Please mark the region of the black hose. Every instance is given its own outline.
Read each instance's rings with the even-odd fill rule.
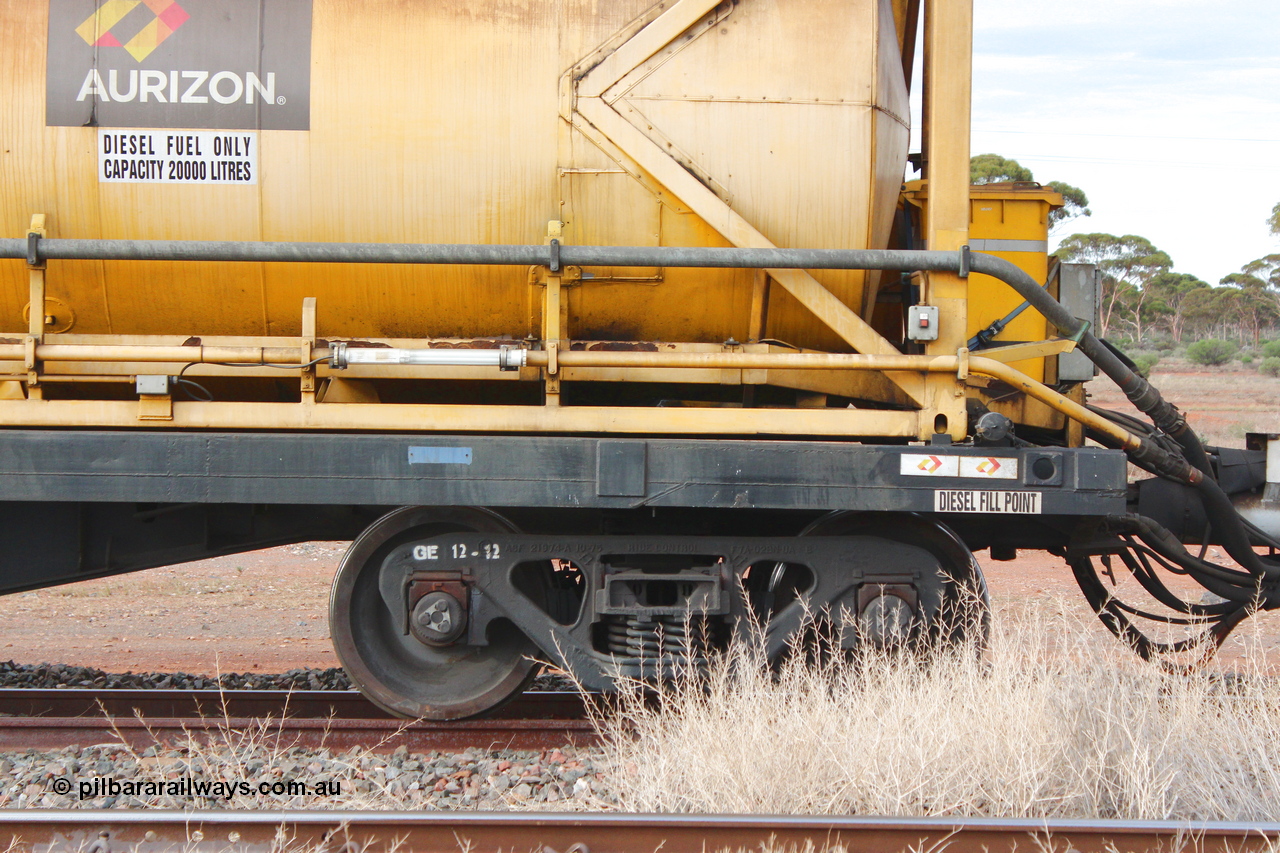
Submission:
[[[1137,615],[1145,615],[1119,601],[1103,584],[1093,566],[1092,560],[1086,556],[1077,556],[1068,560],[1078,583],[1088,602],[1105,626],[1116,636],[1128,645],[1144,660],[1151,660],[1162,654],[1178,653],[1202,647],[1209,642],[1215,648],[1221,645],[1226,636],[1251,610],[1246,606],[1238,607],[1225,616],[1215,619],[1213,626],[1199,636],[1171,643],[1157,642],[1146,636],[1126,615],[1126,610]]]
[[[971,270],[999,278],[1006,283],[1035,308],[1066,337],[1078,340],[1078,348],[1118,385],[1135,407],[1149,416],[1159,429],[1173,437],[1188,454],[1187,459],[1209,478],[1214,475],[1202,446],[1180,411],[1165,400],[1151,384],[1131,370],[1111,348],[1091,333],[1086,322],[1074,316],[1027,273],[1009,261],[988,254],[976,253],[971,255]]]
[[[1238,607],[1239,603],[1228,601],[1224,604],[1202,604],[1183,601],[1158,577],[1148,560],[1148,554],[1167,570],[1171,565],[1152,550],[1144,546],[1138,546],[1130,542],[1129,549],[1121,554],[1122,560],[1135,578],[1154,599],[1175,612],[1186,614],[1199,620],[1225,615]],[[1167,620],[1166,618],[1143,613],[1144,618]]]
[[[1260,584],[1257,575],[1238,572],[1197,559],[1187,551],[1183,545],[1164,528],[1153,520],[1140,516],[1132,515],[1114,520],[1139,537],[1141,541],[1162,557],[1186,569],[1197,582],[1216,595],[1241,604],[1252,604],[1262,609],[1272,609],[1280,603],[1276,586]]]

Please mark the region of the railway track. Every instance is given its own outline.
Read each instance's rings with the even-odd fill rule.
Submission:
[[[342,749],[357,746],[388,752],[405,745],[411,751],[458,751],[471,747],[510,749],[539,749],[595,743],[594,730],[584,716],[583,696],[574,692],[530,692],[485,719],[452,722],[408,721],[393,718],[353,691],[207,690],[121,690],[0,688],[0,749],[59,748],[69,745],[122,740],[138,750],[159,743],[181,741],[191,736],[211,743],[226,739],[231,732],[259,731],[290,745]]]
[[[398,840],[401,848],[423,853],[558,851],[576,850],[585,853],[701,853],[720,850],[793,851],[811,844],[816,852],[828,849],[894,851],[946,849],[951,853],[995,853],[1034,850],[1074,850],[1080,853],[1141,853],[1185,850],[1200,853],[1240,853],[1272,849],[1280,835],[1280,823],[1187,823],[1156,821],[1018,820],[988,819],[732,816],[480,812],[383,812],[103,811],[49,810],[0,812],[0,843],[10,842],[10,850],[78,850],[113,853],[137,850],[235,850],[239,853],[280,850],[287,838],[290,849],[324,851],[366,850],[377,853]]]

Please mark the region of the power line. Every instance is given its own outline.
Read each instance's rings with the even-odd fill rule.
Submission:
[[[1007,156],[1019,162],[1034,160],[1107,165],[1134,165],[1152,167],[1161,167],[1166,166],[1229,170],[1238,166],[1225,162],[1212,163],[1208,162],[1151,160],[1146,158],[1117,158],[1079,157],[1012,152]],[[1280,167],[1249,165],[1249,173],[1280,171]]]
[[[1033,135],[1039,135],[1059,137],[1086,137],[1176,140],[1224,142],[1280,143],[1280,138],[1246,138],[1214,137],[1158,135],[1089,133],[1049,131],[1002,130],[978,129],[974,128],[971,132],[979,133]]]

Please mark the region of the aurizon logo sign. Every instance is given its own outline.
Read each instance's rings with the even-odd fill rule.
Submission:
[[[122,47],[140,63],[148,56],[167,38],[179,29],[191,17],[175,0],[107,0],[75,30],[88,45],[99,47]],[[124,44],[110,29],[140,5],[144,6],[156,16]]]
[[[46,121],[51,126],[309,130],[311,19],[311,0],[50,0]]]

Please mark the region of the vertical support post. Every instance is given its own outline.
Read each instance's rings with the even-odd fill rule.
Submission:
[[[755,343],[767,337],[768,306],[770,291],[770,278],[766,269],[754,270],[752,298],[747,341]],[[742,402],[744,408],[754,408],[756,403],[756,384],[746,382],[751,374],[746,371],[740,371],[739,376],[742,382]],[[768,375],[763,370],[759,375]]]
[[[766,269],[754,270],[753,288],[748,335],[748,341],[755,342],[766,337],[767,319],[769,292],[769,277]]]
[[[544,371],[545,406],[560,406],[560,382],[558,364],[558,353],[564,343],[566,323],[563,286],[563,269],[557,266],[553,269],[549,267],[544,279],[543,321],[542,338],[549,355],[548,364]],[[562,222],[553,220],[548,223],[547,242],[559,241],[562,235]]]
[[[1066,447],[1083,447],[1085,442],[1085,432],[1083,423],[1071,418],[1066,418]],[[1077,383],[1063,394],[1068,398],[1084,407],[1087,396],[1084,383]]]
[[[970,218],[969,178],[972,59],[973,0],[926,0],[924,59],[926,153],[928,196],[926,215],[928,250],[956,251],[967,244]],[[938,338],[927,346],[927,354],[954,355],[967,343],[967,281],[957,273],[927,273],[924,302],[939,307]],[[946,374],[930,374],[926,382],[925,415],[921,420],[921,439],[934,432],[949,433],[953,439],[962,439],[967,432],[964,385]]]
[[[306,364],[311,361],[317,337],[316,302],[316,297],[305,297],[302,306],[301,342],[300,351],[300,364]],[[312,366],[303,368],[301,372],[301,400],[303,404],[314,404],[316,396],[316,369]]]
[[[46,280],[47,264],[41,259],[34,263],[28,263],[29,279],[29,325],[28,334],[25,342],[28,395],[29,399],[42,399],[42,391],[39,381],[39,370],[35,355],[36,347],[43,342],[46,317]],[[46,218],[44,214],[33,214],[28,231],[28,237],[42,238],[47,236],[46,225]]]

